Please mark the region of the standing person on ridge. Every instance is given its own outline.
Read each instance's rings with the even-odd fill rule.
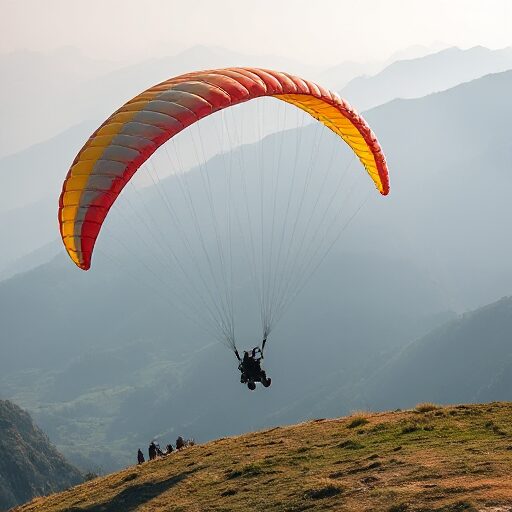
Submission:
[[[149,460],[153,460],[155,459],[157,454],[156,447],[154,441],[152,441],[149,446],[148,452],[149,454]]]

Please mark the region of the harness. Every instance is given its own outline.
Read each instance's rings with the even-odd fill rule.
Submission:
[[[258,350],[261,356],[260,360],[264,358],[263,352],[267,341],[266,337],[265,337],[262,342],[261,348],[257,347],[253,348],[251,352],[254,353],[256,349],[257,350]],[[239,362],[242,363],[242,358],[241,358],[237,349],[236,348],[234,352]]]

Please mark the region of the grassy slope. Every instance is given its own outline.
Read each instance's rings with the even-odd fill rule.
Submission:
[[[166,511],[300,511],[304,510],[377,511],[510,511],[512,499],[512,403],[494,403],[479,405],[446,407],[425,412],[411,411],[356,415],[346,418],[316,421],[223,439],[193,447],[159,460],[128,468],[120,472],[88,482],[63,493],[37,499],[16,511],[65,511],[111,512],[139,510]]]

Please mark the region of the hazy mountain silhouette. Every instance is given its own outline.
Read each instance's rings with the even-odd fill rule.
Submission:
[[[363,62],[346,61],[329,68],[319,74],[319,83],[332,90],[339,91],[344,87],[352,80],[363,75],[372,75],[378,72],[382,66],[382,63],[378,62]]]
[[[35,497],[61,491],[82,481],[83,477],[77,469],[68,463],[60,453],[50,443],[47,437],[33,422],[30,415],[9,401],[0,400],[0,510],[5,510],[30,500]]]
[[[62,48],[46,54],[26,51],[18,51],[0,56],[0,64],[4,78],[0,87],[0,94],[11,101],[4,102],[2,114],[3,123],[0,140],[0,157],[12,154],[48,138],[76,124],[78,120],[104,119],[126,101],[148,87],[174,76],[196,69],[209,69],[218,67],[255,66],[282,69],[310,76],[316,73],[316,67],[301,64],[297,61],[277,56],[256,56],[246,55],[222,48],[198,45],[169,56],[145,60],[135,64],[126,64],[97,60],[86,57],[73,47]]]
[[[3,122],[0,134],[0,157],[17,152],[33,144],[46,140],[51,136],[77,123],[77,114],[85,93],[84,84],[99,77],[121,65],[115,63],[89,58],[73,47],[64,47],[48,53],[20,50],[0,55],[0,66],[2,70],[2,82],[0,86],[2,97],[10,99],[2,104],[2,118]]]
[[[393,101],[366,114],[386,151],[392,176],[391,196],[367,205],[273,335],[265,363],[275,383],[266,393],[250,394],[237,383],[236,359],[187,323],[170,305],[142,285],[147,276],[139,262],[126,253],[121,267],[98,255],[94,271],[86,274],[75,269],[63,253],[50,263],[0,283],[0,319],[5,333],[0,364],[2,392],[35,412],[38,421],[72,460],[85,466],[92,455],[108,468],[132,459],[131,447],[157,435],[172,436],[179,432],[205,439],[271,424],[296,421],[312,415],[336,414],[368,404],[355,384],[373,374],[398,350],[450,318],[450,310],[465,311],[507,294],[512,286],[509,258],[512,247],[507,236],[512,175],[508,172],[512,159],[507,133],[511,111],[512,71],[488,76],[424,98]],[[140,246],[140,240],[124,230],[120,218],[108,226],[133,248]],[[494,359],[485,371],[499,376],[503,361]],[[156,203],[157,191],[149,188],[144,193],[146,204]],[[249,145],[243,151],[256,155],[261,146]],[[282,138],[285,145],[297,137],[291,131]],[[71,444],[77,436],[84,441],[79,451]],[[220,165],[221,156],[208,163],[213,170]],[[170,178],[162,183],[171,192],[175,188]],[[276,136],[268,136],[263,144],[273,144]]]
[[[406,342],[411,334],[419,336],[443,321],[434,314],[444,306],[430,283],[415,269],[402,262],[383,261],[390,273],[382,274],[373,266],[374,256],[333,254],[306,293],[297,302],[272,336],[265,365],[274,382],[273,388],[252,395],[240,384],[234,356],[219,344],[213,343],[143,286],[130,280],[112,264],[97,265],[97,272],[88,276],[75,272],[63,258],[4,283],[0,290],[3,326],[6,334],[3,350],[1,386],[5,396],[22,397],[57,445],[76,464],[84,468],[91,467],[91,459],[106,469],[130,462],[134,443],[144,446],[152,437],[173,439],[180,433],[203,439],[301,419],[310,415],[309,395],[335,380],[336,387],[360,378]],[[402,283],[402,293],[392,299],[384,295],[399,279]],[[344,411],[344,404],[340,401],[335,410]],[[80,449],[74,444],[77,435],[81,440]],[[350,269],[348,276],[337,268]],[[366,321],[371,310],[372,322]],[[389,321],[399,316],[401,322]]]
[[[0,179],[4,196],[0,209],[0,237],[3,241],[0,257],[0,274],[10,265],[14,266],[17,260],[48,244],[58,236],[55,206],[58,202],[63,175],[63,170],[67,168],[85,140],[94,128],[92,123],[82,123],[43,143],[35,145],[27,150],[0,159]],[[40,261],[34,258],[33,265]]]
[[[374,76],[363,76],[355,78],[341,90],[341,95],[360,110],[365,110],[392,100],[396,98],[416,98],[453,87],[458,84],[478,78],[490,73],[494,73],[507,70],[512,68],[512,48],[506,48],[499,50],[492,50],[479,46],[464,50],[454,47],[442,50],[436,53],[417,58],[397,61],[390,64]]]
[[[464,315],[437,329],[406,347],[388,362],[369,380],[364,382],[361,390],[370,408],[410,407],[419,401],[432,401],[442,403],[460,403],[466,401],[477,402],[509,400],[512,393],[512,348],[510,342],[512,331],[512,298],[505,298],[494,303]]]
[[[487,76],[440,93],[415,100],[395,101],[366,113],[387,152],[390,168],[393,174],[392,201],[387,202],[381,218],[388,240],[402,237],[402,244],[381,242],[382,250],[399,250],[403,258],[410,258],[427,268],[456,310],[463,311],[476,308],[508,294],[512,286],[510,267],[508,260],[512,247],[509,239],[503,236],[510,216],[510,209],[506,191],[511,184],[512,176],[508,171],[512,162],[512,152],[508,139],[508,119],[512,111],[509,95],[512,71]],[[365,210],[362,216],[367,216],[371,211]],[[486,265],[492,255],[492,265]]]
[[[392,53],[388,59],[388,64],[400,60],[407,60],[419,58],[423,57],[427,55],[435,53],[447,48],[449,45],[440,41],[437,41],[427,46],[419,44],[414,44],[398,50]]]
[[[350,81],[373,77],[392,64],[399,61],[418,59],[423,57],[440,51],[449,45],[438,43],[430,46],[414,45],[405,48],[395,52],[384,61],[370,61],[366,62],[344,61],[321,72],[318,79],[323,85],[333,90],[341,91]],[[358,108],[363,108],[363,106],[358,106]]]
[[[62,252],[61,240],[56,239],[53,241],[48,243],[24,256],[18,258],[12,263],[6,265],[0,273],[0,280],[4,280],[13,276],[30,270],[44,262],[48,262]],[[37,208],[37,204],[35,205],[31,205],[34,209]],[[7,236],[7,239],[10,235],[10,232]]]
[[[99,119],[94,122],[84,122],[42,143],[10,156],[0,159],[0,184],[5,197],[0,206],[0,232],[5,248],[0,257],[0,274],[17,259],[51,242],[55,237],[55,203],[60,191],[61,182],[75,154],[100,120],[107,116],[125,100],[149,85],[191,68],[191,62],[196,68],[243,64],[293,68],[298,65],[275,57],[268,62],[262,57],[248,57],[216,48],[194,47],[176,56],[152,60],[119,69],[97,79],[91,79],[81,88],[69,92],[84,95],[79,100],[72,95],[69,106],[63,103],[61,108],[76,119]],[[494,51],[479,47],[464,51],[453,48],[425,57],[395,63],[374,77],[361,79],[360,85],[348,85],[343,94],[359,109],[404,95],[402,90],[413,96],[421,96],[495,70],[507,67],[512,60],[512,52],[507,49]],[[218,139],[214,132],[219,126],[207,118],[201,121],[205,156],[209,157],[218,152]],[[244,137],[246,141],[255,140],[276,128],[276,124],[258,127],[257,123],[247,122]],[[197,165],[197,159],[193,145],[189,144],[183,152],[183,167]],[[258,108],[254,105],[248,104],[243,106],[245,119],[255,118]],[[387,120],[379,126],[379,137],[387,137]],[[331,71],[327,70],[323,75],[328,82]],[[289,119],[290,126],[294,126],[294,119]],[[353,98],[351,91],[360,95]],[[48,101],[45,108],[54,103]],[[52,116],[58,116],[52,109]],[[432,77],[425,81],[424,76]]]

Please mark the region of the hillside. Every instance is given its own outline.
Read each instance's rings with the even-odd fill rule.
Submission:
[[[120,472],[84,484],[60,494],[38,499],[14,510],[18,512],[97,511],[109,512],[143,510],[150,511],[227,511],[291,511],[316,510],[406,512],[449,512],[468,511],[507,512],[512,502],[512,482],[508,476],[512,462],[511,402],[477,405],[462,405],[443,408],[425,407],[410,411],[359,415],[334,420],[317,420],[289,427],[280,427],[196,446],[159,460],[128,468]]]
[[[0,510],[6,509],[29,500],[35,496],[43,495],[61,490],[76,484],[83,479],[79,471],[65,461],[64,457],[51,445],[48,439],[42,431],[34,425],[29,415],[10,401],[0,401]]]
[[[409,407],[418,401],[429,399],[447,403],[466,401],[484,402],[490,400],[505,400],[512,395],[512,348],[510,342],[510,334],[512,330],[512,298],[508,297],[464,315],[440,327],[403,349],[385,365],[371,380],[363,383],[365,402],[372,409],[377,403],[379,408],[397,407]],[[403,382],[408,382],[408,386],[403,386]]]

